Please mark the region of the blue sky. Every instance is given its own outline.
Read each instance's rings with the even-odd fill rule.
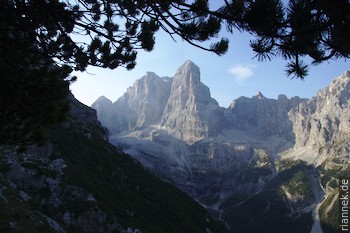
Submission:
[[[210,88],[212,97],[216,99],[221,107],[226,107],[235,99],[241,96],[251,97],[259,91],[263,93],[267,98],[276,98],[280,94],[285,94],[289,97],[297,96],[308,98],[314,96],[318,90],[327,86],[331,80],[339,76],[346,70],[350,70],[350,62],[343,59],[329,61],[317,66],[312,66],[307,77],[304,81],[297,79],[289,79],[284,72],[287,61],[277,58],[271,61],[259,62],[254,56],[254,54],[249,46],[249,41],[254,38],[248,34],[237,32],[233,34],[222,34],[230,39],[229,51],[224,56],[219,56],[196,48],[184,42],[178,37],[175,43],[168,34],[159,31],[156,35],[156,40],[155,49],[151,52],[139,51],[136,68],[130,71],[128,71],[122,67],[112,70],[90,67],[84,73],[75,73],[79,80],[70,86],[72,92],[78,100],[89,106],[99,97],[103,95],[114,102],[125,93],[128,87],[133,85],[134,81],[144,76],[147,71],[152,71],[161,76],[167,76],[171,77],[175,74],[178,67],[183,64],[186,60],[190,60],[200,67],[201,75],[201,81]]]

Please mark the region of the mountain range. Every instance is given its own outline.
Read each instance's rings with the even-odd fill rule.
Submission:
[[[337,210],[339,190],[337,184],[339,177],[349,175],[350,127],[350,73],[346,71],[310,100],[297,97],[287,98],[284,94],[275,99],[269,99],[259,92],[251,98],[241,97],[233,101],[228,108],[223,108],[211,97],[209,88],[200,81],[200,69],[192,61],[186,61],[177,71],[173,77],[160,77],[150,71],[130,87],[123,96],[113,103],[105,97],[100,97],[91,107],[97,110],[97,115],[103,126],[109,129],[109,141],[137,160],[153,174],[185,191],[194,199],[209,210],[214,217],[225,222],[227,227],[233,232],[339,232]]]

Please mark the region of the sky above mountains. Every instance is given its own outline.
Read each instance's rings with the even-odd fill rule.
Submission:
[[[134,81],[145,75],[148,70],[154,72],[159,76],[167,76],[171,77],[175,75],[177,69],[187,60],[191,60],[200,68],[201,76],[201,81],[210,88],[211,96],[217,100],[222,107],[226,107],[235,99],[241,96],[251,97],[259,91],[263,93],[267,98],[276,98],[280,94],[285,94],[289,97],[297,96],[309,98],[315,95],[318,90],[328,86],[331,80],[339,76],[346,70],[350,70],[350,63],[344,59],[328,61],[320,65],[311,67],[308,75],[305,80],[296,79],[292,79],[286,75],[285,68],[287,61],[279,58],[275,58],[271,61],[259,62],[249,45],[249,41],[255,38],[246,33],[235,32],[234,34],[230,34],[224,33],[221,35],[230,39],[229,51],[224,56],[219,56],[199,49],[188,44],[177,37],[175,42],[168,34],[159,31],[156,35],[156,40],[155,49],[151,52],[139,51],[136,66],[133,70],[129,71],[122,67],[112,70],[90,67],[84,73],[73,73],[78,77],[78,81],[71,85],[71,90],[77,99],[89,106],[99,97],[103,95],[114,102],[125,93],[128,87],[133,85]]]

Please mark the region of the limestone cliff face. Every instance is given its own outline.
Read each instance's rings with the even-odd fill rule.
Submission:
[[[350,72],[345,72],[339,77],[333,80],[329,86],[321,90],[317,94],[317,96],[306,102],[301,103],[290,111],[289,116],[293,123],[293,130],[296,138],[295,149],[306,146],[313,148],[318,149],[324,146],[328,143],[334,144],[338,144],[345,140],[348,140],[350,133]]]
[[[100,97],[92,106],[92,108],[96,109],[98,113],[98,117],[103,124],[110,130],[111,134],[116,134],[126,130],[140,129],[151,125],[159,123],[167,100],[169,96],[172,79],[165,77],[161,78],[152,72],[147,72],[147,74],[140,79],[136,81],[132,87],[129,87],[126,93],[114,103],[104,97]]]
[[[241,97],[233,101],[230,105],[226,114],[234,128],[245,130],[253,128],[261,130],[266,136],[278,135],[284,137],[289,140],[293,140],[294,136],[292,130],[292,122],[288,118],[288,112],[300,103],[307,100],[296,97],[289,99],[284,95],[279,95],[277,100],[266,98],[260,91],[256,95],[251,98]]]
[[[211,98],[209,88],[200,82],[200,72],[198,67],[191,61],[186,61],[177,71],[173,79],[170,96],[165,107],[161,122],[161,126],[170,132],[176,137],[190,143],[195,142],[206,137],[216,135],[220,132],[224,125],[224,115],[223,111],[215,100]]]
[[[144,77],[136,81],[132,88],[129,88],[126,94],[120,99],[116,103],[116,105],[126,105],[135,113],[136,117],[135,122],[130,126],[133,127],[140,128],[154,124],[158,123],[160,120],[167,100],[169,96],[170,91],[171,79],[166,77],[161,78],[152,72],[148,72]]]

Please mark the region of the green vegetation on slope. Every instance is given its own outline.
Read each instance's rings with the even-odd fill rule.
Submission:
[[[327,198],[322,204],[320,207],[319,211],[322,229],[323,229],[324,233],[335,233],[340,232],[340,228],[338,223],[340,222],[340,217],[339,215],[340,211],[339,206],[340,206],[338,194],[339,194],[339,190],[338,188],[333,191],[333,192],[329,194]]]
[[[134,159],[122,153],[104,139],[106,135],[103,128],[91,122],[75,118],[70,119],[62,125],[58,125],[49,129],[51,146],[47,146],[48,152],[41,155],[39,147],[34,147],[23,153],[7,150],[0,146],[0,232],[34,232],[41,233],[60,232],[59,228],[67,233],[92,232],[124,232],[128,229],[138,229],[143,233],[202,233],[209,229],[214,233],[226,232],[224,226],[211,218],[206,210],[182,191],[150,174]],[[64,161],[63,174],[52,168],[53,161]]]
[[[61,128],[57,128],[51,131],[54,143],[55,151],[59,151],[68,166],[65,170],[65,178],[67,183],[74,185],[80,186],[92,193],[103,210],[113,213],[121,224],[140,229],[144,232],[204,232],[207,225],[211,230],[215,229],[219,232],[220,227],[214,223],[208,215],[206,211],[184,193],[176,188],[156,178],[144,170],[138,162],[126,155],[120,153],[111,145],[105,142],[99,137],[88,138],[73,130]]]
[[[236,195],[227,201],[232,203],[226,203],[220,206],[224,210],[222,218],[232,227],[232,232],[238,232],[242,233],[249,232],[259,233],[298,232],[310,232],[313,223],[311,212],[303,212],[298,210],[307,205],[313,198],[312,192],[305,175],[307,167],[302,163],[293,163],[288,166],[269,182],[268,182],[263,190],[257,194],[247,199]],[[298,186],[298,190],[294,191],[300,194],[305,194],[298,200],[289,200],[282,188],[290,189],[293,186]],[[299,185],[303,182],[306,182],[305,185]],[[225,206],[232,206],[226,209]]]

